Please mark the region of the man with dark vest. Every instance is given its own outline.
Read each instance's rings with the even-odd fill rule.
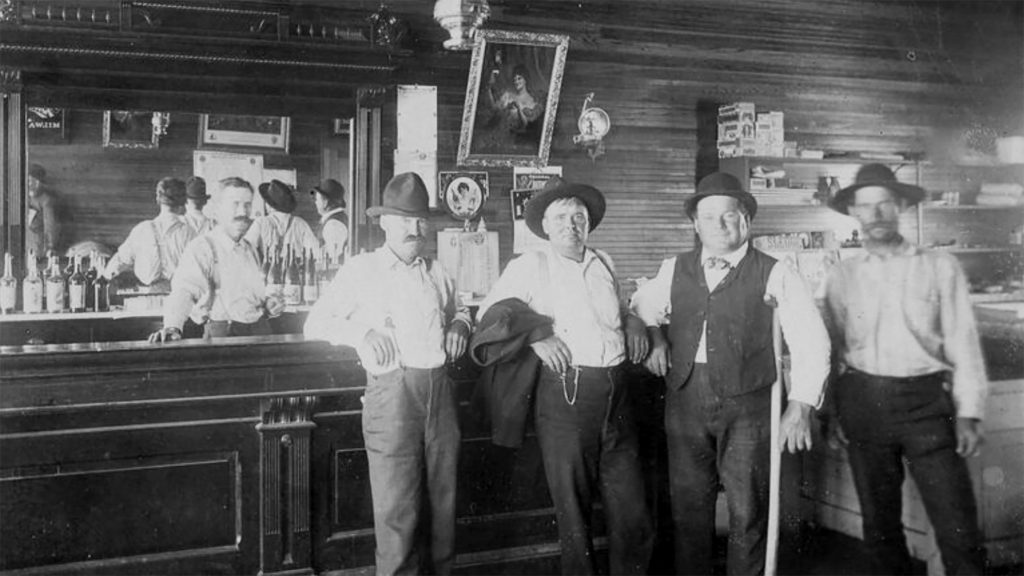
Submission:
[[[326,179],[309,191],[320,217],[320,221],[317,235],[328,256],[335,262],[340,262],[340,258],[344,255],[348,240],[349,231],[345,197],[346,193],[344,187],[334,179]]]
[[[653,348],[645,364],[655,375],[666,376],[666,427],[677,574],[710,574],[713,570],[712,544],[714,535],[716,500],[720,485],[725,489],[730,519],[727,564],[728,574],[759,574],[765,567],[770,449],[798,450],[811,448],[810,412],[820,405],[829,368],[829,346],[827,333],[810,291],[796,272],[748,244],[750,226],[758,204],[734,176],[716,172],[702,179],[685,207],[700,239],[700,247],[664,261],[656,278],[638,288],[631,308],[647,324]],[[772,309],[776,309],[792,356],[791,387],[781,423],[780,446],[770,447],[770,389],[776,379],[772,335]]]

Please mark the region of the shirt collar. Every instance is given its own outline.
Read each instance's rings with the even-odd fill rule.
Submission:
[[[338,207],[327,212],[321,215],[320,222],[322,223],[326,222],[329,218],[335,214],[344,212],[344,208]]]
[[[375,253],[385,268],[392,269],[400,266],[413,267],[419,266],[424,263],[424,259],[420,256],[416,257],[411,263],[407,264],[400,259],[386,243],[376,250]]]
[[[865,248],[863,256],[865,260],[873,259],[884,260],[895,257],[907,257],[917,255],[920,251],[919,247],[902,237],[900,243],[888,253],[877,252],[873,252]]]
[[[210,233],[212,240],[226,250],[236,250],[236,249],[249,247],[250,243],[245,239],[244,235],[236,242],[232,239],[222,227],[216,225]]]
[[[739,248],[734,251],[723,256],[718,256],[724,259],[729,263],[731,267],[735,268],[748,252],[749,246],[749,242],[744,242]],[[706,250],[702,248],[701,252],[700,261],[702,265],[706,260],[713,255],[708,254]]]

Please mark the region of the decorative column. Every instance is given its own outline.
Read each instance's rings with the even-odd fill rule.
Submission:
[[[261,435],[260,474],[261,485],[260,502],[260,575],[313,575],[310,523],[311,510],[310,493],[310,437],[315,425],[310,419],[318,400],[316,396],[292,396],[266,399],[261,405],[262,422],[255,427]]]
[[[0,67],[0,125],[3,135],[0,145],[0,171],[3,175],[0,181],[0,241],[20,262],[23,249],[23,242],[26,136],[22,75],[21,70],[7,67]],[[10,4],[0,3],[0,17],[5,19],[11,15],[8,11]]]

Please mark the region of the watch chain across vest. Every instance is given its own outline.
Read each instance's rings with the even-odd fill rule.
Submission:
[[[763,301],[770,274],[777,260],[749,246],[747,253],[710,293],[698,250],[678,255],[671,287],[671,312],[668,330],[672,364],[667,380],[669,386],[680,388],[686,383],[692,371],[705,320],[707,320],[706,338],[707,368],[711,384],[718,396],[729,397],[745,394],[773,384],[776,378],[772,339],[772,322],[773,308]]]

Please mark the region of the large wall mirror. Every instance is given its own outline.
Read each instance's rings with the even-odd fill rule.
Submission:
[[[353,143],[350,119],[342,118],[252,116],[173,111],[94,109],[41,106],[29,101],[26,115],[28,183],[25,200],[26,250],[36,247],[41,258],[49,248],[62,257],[75,247],[99,247],[112,254],[125,239],[134,225],[157,216],[156,184],[164,176],[185,180],[194,175],[206,176],[209,195],[216,196],[216,181],[225,176],[241,176],[256,187],[275,178],[294,185],[297,204],[293,214],[307,221],[316,231],[321,218],[309,191],[327,177],[344,185],[346,206],[351,208]],[[257,193],[256,213],[263,209]]]

